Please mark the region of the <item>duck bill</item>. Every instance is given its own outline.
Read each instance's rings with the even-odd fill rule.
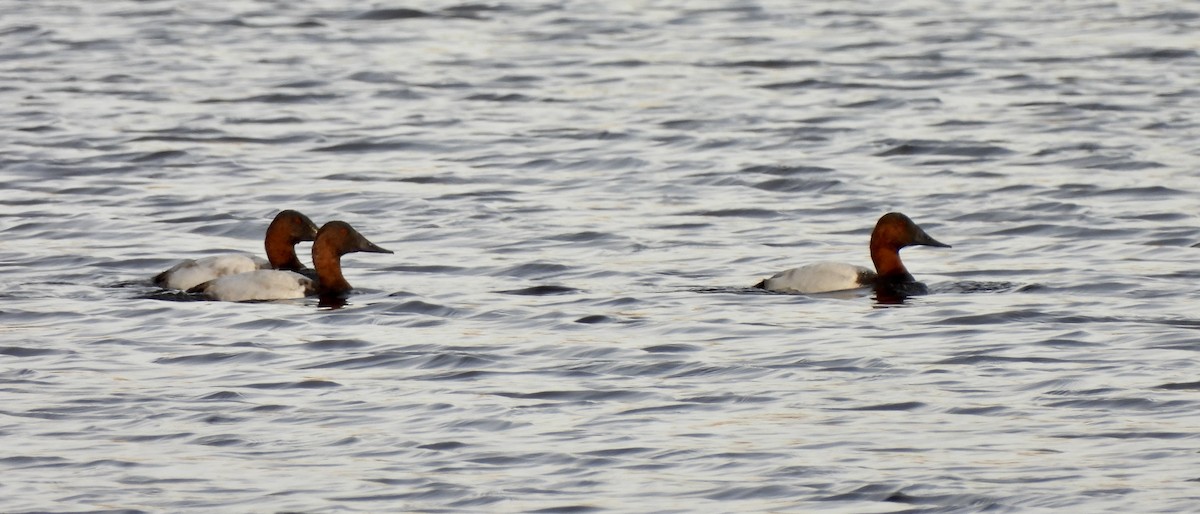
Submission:
[[[919,245],[931,246],[936,247],[951,248],[951,245],[945,244],[938,241],[934,239],[922,231],[913,243]]]
[[[381,247],[363,238],[360,242],[358,249],[359,252],[377,253],[381,253],[394,254],[394,252]]]

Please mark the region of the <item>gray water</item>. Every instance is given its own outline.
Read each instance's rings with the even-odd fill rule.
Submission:
[[[682,1],[480,3],[0,0],[0,336],[0,512],[1200,512],[1200,384],[1197,377],[1200,118],[1200,7],[1182,2]],[[282,208],[298,209],[319,222],[343,219],[396,255],[351,254],[344,273],[359,290],[342,309],[320,308],[315,300],[240,304],[196,301],[153,288],[148,278],[179,260],[233,251],[260,254],[266,223]],[[903,211],[951,248],[908,248],[903,258],[933,294],[890,305],[865,292],[808,296],[758,293],[746,287],[776,271],[823,259],[870,265],[865,244],[874,221],[887,211]]]

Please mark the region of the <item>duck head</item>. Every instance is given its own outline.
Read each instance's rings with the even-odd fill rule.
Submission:
[[[331,221],[320,227],[311,250],[318,280],[318,288],[320,296],[324,297],[344,294],[353,289],[342,274],[340,264],[341,255],[356,252],[383,253],[394,253],[371,242],[346,222],[340,221]]]
[[[884,215],[879,219],[871,235],[871,248],[878,246],[892,248],[896,250],[909,246],[920,245],[948,248],[952,246],[940,242],[931,237],[919,226],[903,213],[892,212]]]
[[[314,246],[314,260],[318,247],[324,252],[340,255],[356,252],[383,253],[391,254],[395,252],[383,248],[371,242],[345,221],[330,221],[321,227],[316,236]]]
[[[302,213],[294,210],[284,210],[277,214],[267,229],[265,240],[265,248],[267,256],[273,268],[296,271],[304,268],[295,254],[294,246],[298,243],[304,241],[315,241],[318,229],[314,222]]]
[[[871,257],[881,282],[910,282],[915,281],[908,272],[899,257],[899,250],[908,246],[919,245],[939,247],[951,247],[934,239],[903,213],[893,212],[881,216],[872,233],[870,243]]]

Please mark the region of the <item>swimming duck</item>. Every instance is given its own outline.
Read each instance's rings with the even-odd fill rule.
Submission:
[[[342,221],[330,221],[318,230],[312,249],[312,255],[317,278],[313,279],[292,271],[280,270],[257,270],[221,277],[198,285],[189,289],[189,293],[200,293],[212,299],[226,301],[272,300],[301,298],[312,295],[318,295],[323,298],[341,297],[353,289],[342,274],[340,263],[341,255],[354,252],[395,253],[378,246],[368,240],[347,223]]]
[[[818,293],[872,287],[878,292],[893,294],[926,294],[926,288],[909,273],[900,259],[899,251],[906,246],[919,245],[950,248],[934,239],[904,214],[893,212],[884,215],[879,219],[871,235],[870,251],[875,270],[860,266],[833,262],[821,262],[783,271],[758,283],[754,287],[778,292],[801,293]]]
[[[313,241],[318,230],[317,226],[305,215],[295,210],[285,210],[278,213],[268,227],[264,239],[267,260],[249,255],[241,254],[222,255],[186,260],[155,276],[152,281],[160,287],[174,289],[187,290],[200,284],[223,276],[241,273],[259,269],[276,269],[312,273],[298,259],[294,248],[296,244],[302,241]]]

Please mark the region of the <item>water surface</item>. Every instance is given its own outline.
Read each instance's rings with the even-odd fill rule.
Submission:
[[[1197,87],[1199,10],[1174,2],[991,2],[985,6],[919,1],[812,4],[772,1],[447,3],[346,5],[342,2],[0,1],[0,134],[0,387],[3,391],[0,510],[96,512],[862,512],[1197,511],[1197,281]],[[321,221],[343,219],[397,255],[355,254],[344,259],[346,277],[360,289],[340,310],[305,301],[235,304],[193,301],[152,287],[148,278],[181,259],[234,251],[258,253],[269,218],[288,207]],[[888,211],[903,211],[951,248],[905,250],[906,264],[934,293],[889,306],[864,293],[805,296],[757,293],[746,287],[779,270],[823,259],[868,264],[867,237],[876,218]]]

